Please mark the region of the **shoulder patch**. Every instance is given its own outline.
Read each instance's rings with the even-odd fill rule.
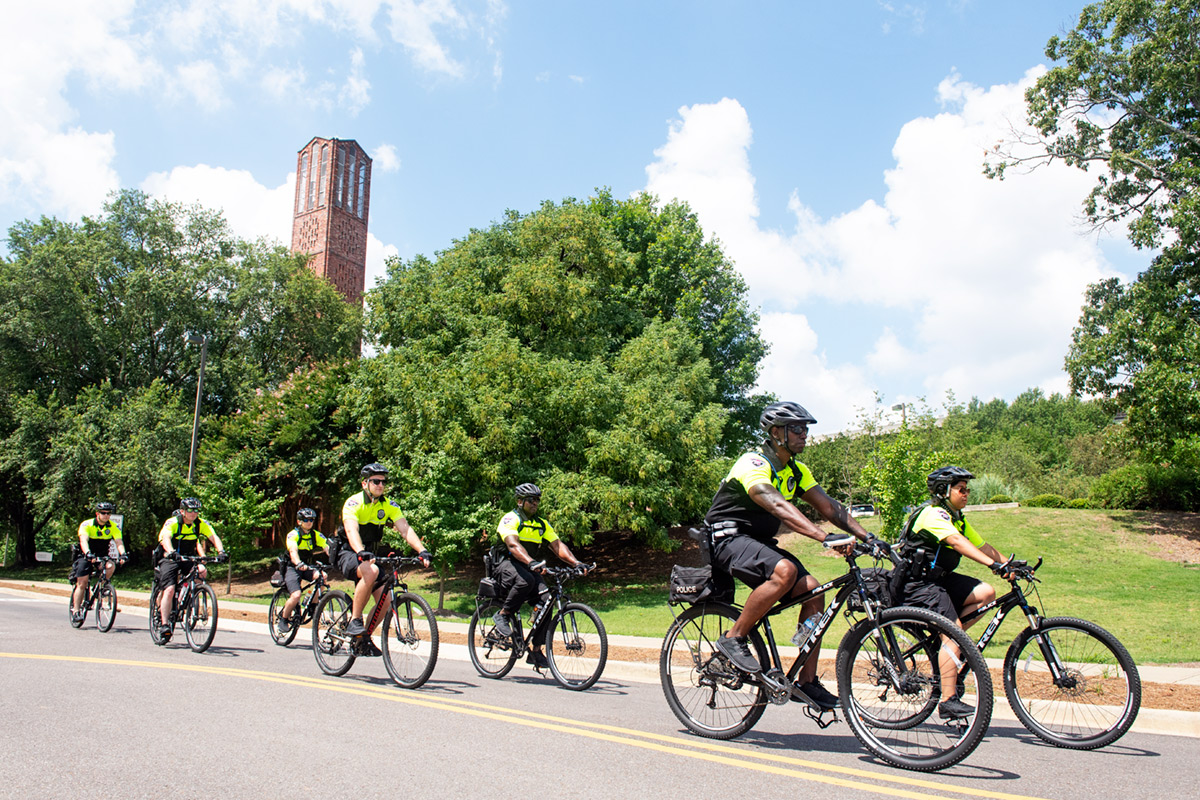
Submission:
[[[935,514],[947,522],[951,521],[951,516],[945,509],[937,508],[933,510]]]
[[[397,501],[390,499],[388,500],[389,504],[395,508],[399,508],[399,505]]]
[[[345,504],[346,507],[351,508],[361,505],[361,496],[355,495],[348,499]]]
[[[755,467],[762,467],[766,463],[763,459],[756,457],[751,457],[749,460],[750,464]]]

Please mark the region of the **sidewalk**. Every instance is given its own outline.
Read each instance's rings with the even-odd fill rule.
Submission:
[[[642,683],[659,684],[658,661],[662,641],[654,638],[619,635],[608,635],[609,647],[636,650],[637,660],[608,660],[603,677]],[[1200,738],[1200,712],[1192,712],[1142,707],[1132,728],[1135,732]],[[217,593],[220,615],[219,627],[267,636],[267,605],[227,600]],[[1200,686],[1200,667],[1139,666],[1138,671],[1143,684],[1152,683]],[[439,620],[438,627],[445,640],[439,650],[439,658],[461,661],[469,661],[465,641],[468,624]],[[61,583],[2,579],[0,589],[23,591],[31,596],[50,594],[66,598],[68,587]],[[143,618],[147,613],[135,610],[148,607],[149,593],[118,589],[119,610],[123,613],[134,613]],[[992,718],[1017,721],[1005,700],[1003,687],[996,686],[997,699]],[[1002,659],[989,659],[988,665],[997,672],[1002,666]],[[824,649],[821,659],[835,660],[836,650]]]

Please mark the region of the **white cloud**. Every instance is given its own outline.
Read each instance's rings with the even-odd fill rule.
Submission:
[[[349,109],[351,116],[355,116],[370,103],[370,83],[365,76],[365,59],[361,48],[356,48],[351,54],[351,68],[341,92],[341,105]]]
[[[399,170],[401,166],[401,161],[397,154],[395,146],[388,144],[380,144],[371,155],[373,167],[373,171],[386,172],[394,172]]]
[[[221,108],[226,103],[222,83],[222,75],[215,64],[208,60],[199,60],[178,66],[174,75],[178,91],[192,99],[198,107],[207,112],[212,112]]]
[[[390,4],[390,31],[392,38],[411,53],[417,65],[428,71],[458,78],[464,74],[464,65],[453,59],[435,31],[435,28],[463,29],[467,23],[450,0],[394,0]]]
[[[222,211],[232,230],[238,237],[251,240],[265,237],[286,245],[291,242],[292,212],[295,189],[295,175],[290,173],[282,184],[274,188],[263,186],[247,171],[197,165],[192,167],[179,166],[166,173],[153,173],[142,182],[141,189],[158,198],[185,204],[198,203],[207,208]]]
[[[400,252],[396,246],[389,244],[385,244],[372,233],[368,233],[368,238],[366,251],[365,290],[373,289],[378,281],[386,277],[386,260],[398,256]]]
[[[945,112],[908,122],[899,132],[893,150],[896,165],[884,175],[888,191],[881,204],[870,200],[832,219],[819,219],[796,193],[789,204],[796,225],[790,233],[761,228],[749,151],[753,136],[748,114],[735,99],[683,107],[647,170],[647,189],[665,201],[677,197],[688,202],[747,279],[751,301],[764,309],[763,331],[773,349],[760,379],[760,388],[808,402],[793,369],[813,379],[819,392],[834,395],[830,377],[847,382],[840,403],[841,425],[849,422],[868,385],[892,396],[921,392],[938,401],[949,388],[959,397],[1010,397],[1035,384],[1053,392],[1066,387],[1061,364],[1088,284],[1113,273],[1095,238],[1086,236],[1077,223],[1078,206],[1090,183],[1086,173],[1058,166],[998,182],[980,174],[985,148],[1007,133],[1012,120],[1024,119],[1023,91],[1041,72],[1033,69],[1017,84],[979,88],[952,74],[938,88]],[[863,342],[857,354],[846,352],[845,332],[885,316],[888,327],[873,343]],[[795,333],[778,322],[784,312],[792,312],[814,336],[797,351]],[[841,340],[843,364],[828,363],[815,337]],[[837,307],[836,327],[820,327]],[[906,388],[913,375],[922,376],[921,385]]]

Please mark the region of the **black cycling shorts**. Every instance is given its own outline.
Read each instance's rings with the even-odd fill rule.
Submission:
[[[301,579],[306,580],[312,580],[315,575],[315,571],[311,569],[307,569],[301,572],[294,565],[289,563],[284,574],[284,582],[289,593],[294,593],[301,590]]]
[[[358,559],[357,553],[346,546],[341,549],[339,553],[337,564],[339,570],[345,579],[357,582],[359,578],[358,568],[360,563]],[[289,573],[293,571],[289,569]]]
[[[904,585],[902,604],[925,608],[941,614],[952,621],[959,621],[960,612],[969,596],[982,582],[972,577],[955,572],[949,572],[934,580],[909,581]]]
[[[713,547],[712,561],[714,566],[723,569],[753,589],[769,580],[779,562],[785,559],[793,563],[798,571],[797,582],[809,573],[796,556],[782,549],[775,540],[763,542],[745,535],[735,535],[715,540]]]

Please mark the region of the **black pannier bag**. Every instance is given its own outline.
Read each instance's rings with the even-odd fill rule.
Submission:
[[[894,590],[902,587],[893,587],[893,574],[891,570],[880,568],[865,568],[860,571],[868,592],[872,599],[881,603],[882,607],[886,608],[893,605]],[[851,592],[847,602],[848,608],[852,611],[860,613],[865,612],[858,592]]]
[[[668,601],[671,605],[692,604],[709,601],[732,602],[734,594],[733,577],[720,570],[714,570],[711,566],[689,567],[674,564],[670,576]]]
[[[499,592],[494,578],[490,577],[485,577],[480,580],[477,592],[478,598],[490,598],[494,599],[499,597]]]

